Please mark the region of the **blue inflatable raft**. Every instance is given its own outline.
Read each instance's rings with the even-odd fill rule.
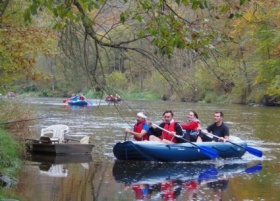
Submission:
[[[191,143],[165,144],[159,142],[145,141],[130,141],[120,142],[116,144],[113,148],[113,152],[116,158],[120,160],[126,160],[149,161],[155,161],[170,162],[185,161],[189,162],[194,161],[207,160],[211,159],[208,155],[204,150],[199,149],[199,147],[203,148],[207,148],[214,151],[218,154],[218,157],[225,158],[240,158],[244,155],[246,151],[247,143],[236,137],[234,141],[230,140],[235,144],[227,142],[213,142]]]
[[[68,100],[68,105],[75,106],[87,106],[88,104],[88,102],[83,100],[70,100],[69,102]]]

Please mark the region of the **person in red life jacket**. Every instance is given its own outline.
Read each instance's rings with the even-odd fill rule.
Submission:
[[[135,195],[135,200],[139,201],[142,200],[150,200],[152,190],[151,192],[151,190],[148,184],[130,184],[132,185],[127,185],[125,188],[125,190],[128,190],[130,188],[132,189]]]
[[[172,201],[176,200],[179,195],[180,195],[181,191],[181,187],[176,180],[166,180],[168,181],[161,182],[161,192],[162,200],[165,201]]]
[[[192,180],[185,183],[185,188],[187,192],[187,197],[188,199],[186,200],[192,200],[197,197],[198,189],[199,185],[197,181],[196,180]]]
[[[170,110],[168,110],[163,113],[164,121],[157,127],[155,128],[152,127],[152,122],[149,122],[151,135],[150,134],[149,140],[152,141],[156,141],[166,143],[181,143],[182,141],[181,137],[183,136],[183,130],[180,124],[176,122],[173,118],[174,115],[172,111]],[[175,137],[175,135],[181,136],[179,137]],[[158,128],[159,127],[163,128],[162,129]]]
[[[84,101],[86,99],[84,95],[83,97],[83,94],[81,94],[79,99]]]
[[[130,134],[133,135],[135,140],[137,141],[141,141],[148,140],[149,138],[148,133],[149,135],[149,127],[146,121],[147,117],[143,112],[139,112],[138,114],[137,112],[137,122],[134,126],[133,132],[131,129],[127,128],[126,127],[125,132]]]
[[[200,125],[200,120],[198,118],[198,114],[194,111],[190,111],[188,115],[188,122],[185,124],[181,124],[182,128],[187,131],[186,132],[185,135],[189,135],[190,141],[193,142],[202,142],[200,131],[201,130]]]

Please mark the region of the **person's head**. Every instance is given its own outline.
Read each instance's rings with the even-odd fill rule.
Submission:
[[[139,112],[138,114],[137,112],[137,122],[140,123],[146,121],[147,117],[143,112]]]
[[[165,121],[165,122],[169,123],[173,118],[174,115],[172,111],[171,110],[167,110],[163,113],[163,117]]]
[[[191,120],[195,119],[194,118],[198,119],[198,114],[194,111],[190,111],[188,115],[188,119]]]
[[[222,112],[215,112],[214,117],[214,121],[217,125],[218,124],[223,122],[223,118],[224,116]]]

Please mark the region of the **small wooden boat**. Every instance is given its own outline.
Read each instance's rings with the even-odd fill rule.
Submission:
[[[68,105],[75,106],[87,106],[88,104],[88,102],[83,100],[70,100],[69,102],[68,100]]]
[[[244,155],[246,151],[243,147],[247,147],[247,143],[235,137],[233,143],[225,142],[213,142],[191,143],[165,144],[159,142],[145,141],[130,141],[120,142],[116,144],[113,148],[113,152],[116,158],[120,160],[127,160],[150,161],[156,161],[169,162],[184,161],[191,162],[189,161],[209,160],[210,158],[205,151],[198,148],[201,147],[206,148],[216,151],[219,157],[224,158],[240,158]],[[230,137],[233,139],[233,136]]]
[[[57,155],[63,155],[84,154],[91,154],[93,146],[95,145],[89,143],[89,137],[87,136],[83,137],[81,140],[69,139],[65,138],[65,136],[69,131],[69,129],[67,125],[63,125],[57,124],[59,125],[53,125],[48,127],[41,130],[41,136],[39,140],[35,139],[25,139],[26,144],[27,148],[30,153],[41,153]],[[47,136],[52,134],[52,137]]]
[[[57,155],[64,155],[83,154],[91,154],[92,150],[94,146],[93,144],[89,144],[71,143],[68,142],[64,143],[55,143],[50,140],[50,138],[46,137],[42,137],[38,140],[26,139],[26,145],[30,153],[41,153]]]

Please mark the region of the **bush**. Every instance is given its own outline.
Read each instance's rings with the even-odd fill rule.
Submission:
[[[123,94],[123,97],[121,98],[132,100],[156,100],[160,99],[160,96],[159,95],[155,93],[143,92],[130,92],[132,93],[127,93]]]
[[[27,121],[23,121],[25,120],[34,118],[33,112],[29,109],[29,105],[25,104],[23,104],[12,99],[7,100],[9,101],[0,101],[0,112],[1,110],[0,117],[0,125],[2,121],[2,126],[6,126],[4,128],[9,130],[9,132],[12,132],[17,139],[22,139],[22,133],[24,130],[24,128],[28,128],[28,126],[33,122]],[[8,122],[14,122],[12,123],[6,123]]]
[[[19,142],[15,140],[15,138],[10,134],[6,131],[0,128],[0,167],[1,173],[3,173],[7,175],[12,175],[15,170],[19,168],[21,163],[20,160],[20,154],[21,146]]]

